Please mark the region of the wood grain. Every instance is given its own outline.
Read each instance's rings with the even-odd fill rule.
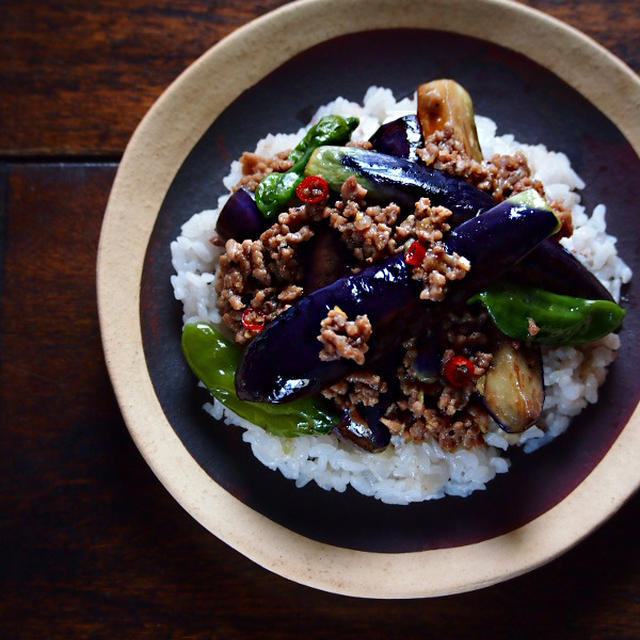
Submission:
[[[282,0],[245,1],[221,0],[206,3],[189,0],[151,2],[147,0],[100,0],[90,3],[85,0],[67,0],[51,3],[17,0],[4,0],[0,25],[0,156],[108,156],[117,160],[135,127],[154,101],[183,69],[223,37],[250,20],[286,3]],[[555,0],[527,0],[524,4],[544,11],[582,30],[618,55],[636,71],[640,71],[640,11],[637,0],[593,0],[586,2]]]

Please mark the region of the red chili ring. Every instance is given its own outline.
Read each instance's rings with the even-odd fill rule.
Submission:
[[[242,313],[241,321],[244,328],[251,331],[260,331],[263,329],[265,322],[265,318],[263,313],[248,306]],[[257,315],[257,320],[252,321],[250,318],[251,313]]]
[[[418,241],[413,241],[409,246],[405,254],[405,262],[413,266],[419,266],[422,262],[426,254],[426,248]]]
[[[444,366],[444,375],[446,379],[452,386],[459,387],[463,387],[473,379],[475,371],[475,367],[471,361],[463,356],[457,355],[449,359]]]
[[[304,178],[296,187],[296,195],[302,202],[310,204],[315,204],[327,199],[329,194],[329,186],[326,180],[321,175],[312,175]]]

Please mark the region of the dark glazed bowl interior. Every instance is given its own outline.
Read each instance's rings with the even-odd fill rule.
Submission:
[[[145,356],[157,396],[170,423],[192,456],[216,482],[247,505],[276,522],[307,537],[334,545],[366,551],[400,552],[452,547],[483,541],[526,524],[558,503],[589,474],[622,430],[639,399],[640,381],[634,370],[639,359],[637,300],[633,283],[623,291],[627,313],[621,335],[623,346],[595,405],[589,406],[555,442],[532,454],[511,453],[512,468],[466,499],[454,497],[403,506],[387,505],[349,489],[345,493],[325,492],[312,483],[298,490],[292,482],[260,465],[241,438],[241,430],[216,423],[200,409],[207,395],[199,389],[180,352],[181,307],[174,299],[168,279],[172,273],[169,246],[186,220],[197,211],[215,207],[229,164],[268,132],[292,132],[308,122],[317,107],[339,95],[360,103],[369,85],[390,87],[397,98],[412,93],[419,83],[438,77],[456,78],[472,94],[476,112],[497,121],[499,133],[511,132],[523,143],[544,143],[549,149],[564,151],[587,184],[581,198],[589,214],[597,203],[606,203],[608,231],[618,236],[618,250],[634,271],[640,271],[638,246],[635,237],[636,211],[640,196],[640,159],[615,126],[589,102],[550,72],[521,55],[477,39],[444,32],[399,29],[360,33],[330,40],[301,53],[242,94],[212,124],[184,162],[165,197],[149,243],[142,280],[140,312]]]

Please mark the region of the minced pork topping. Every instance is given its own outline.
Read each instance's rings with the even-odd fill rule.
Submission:
[[[353,320],[349,320],[346,314],[338,307],[334,307],[321,322],[320,334],[317,338],[323,345],[319,353],[320,360],[329,361],[341,358],[353,359],[359,365],[364,364],[365,355],[369,348],[367,342],[372,334],[372,327],[367,315],[359,315]]]
[[[224,323],[234,332],[236,342],[243,344],[258,332],[247,330],[242,324],[242,313],[248,307],[263,314],[267,324],[290,305],[303,293],[302,285],[303,271],[297,248],[312,237],[314,232],[308,224],[309,220],[304,207],[295,207],[279,215],[277,222],[262,233],[259,239],[239,242],[230,238],[225,244],[225,252],[221,255],[215,282],[215,290],[218,295],[217,305]]]
[[[426,165],[461,178],[488,193],[498,202],[506,199],[512,195],[531,188],[535,189],[541,196],[546,197],[543,185],[540,181],[533,178],[525,156],[521,151],[516,151],[514,156],[495,154],[487,161],[479,162],[469,157],[460,141],[454,138],[453,127],[445,127],[426,138],[424,148],[417,150],[417,155]],[[572,232],[571,212],[562,202],[546,200],[554,210],[563,225],[557,237],[571,236]]]

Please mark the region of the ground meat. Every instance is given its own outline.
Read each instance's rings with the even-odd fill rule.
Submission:
[[[293,164],[287,157],[290,151],[284,151],[272,157],[267,158],[251,152],[244,152],[240,158],[240,162],[242,170],[242,177],[234,189],[245,187],[251,191],[255,190],[264,177],[274,171],[284,172],[291,168]]]
[[[372,143],[368,140],[359,140],[355,141],[351,141],[347,142],[345,146],[350,147],[356,147],[361,148],[367,150],[371,150],[373,147]]]
[[[367,191],[357,183],[356,179],[352,176],[345,181],[341,189],[341,200],[337,201],[334,207],[328,207],[324,209],[323,216],[327,218],[330,225],[340,233],[345,244],[350,249],[357,260],[369,263],[392,255],[396,250],[396,243],[392,238],[393,228],[400,213],[400,208],[392,203],[385,207],[377,206],[366,206],[365,200]]]
[[[263,317],[265,326],[303,295],[303,263],[300,250],[314,234],[314,225],[327,223],[341,234],[341,239],[356,259],[354,270],[407,249],[417,240],[425,250],[424,257],[412,267],[413,277],[423,283],[422,299],[443,300],[448,282],[464,277],[472,265],[462,256],[447,254],[443,239],[449,228],[450,211],[444,207],[432,206],[427,198],[420,199],[406,219],[397,205],[367,206],[367,191],[352,176],[341,185],[340,198],[330,207],[326,201],[289,208],[256,240],[226,241],[215,281],[219,309],[224,322],[234,331],[238,342],[243,343],[255,336],[260,329],[247,329],[241,322],[245,313],[245,325],[258,326]],[[474,382],[491,366],[493,335],[489,330],[488,313],[471,311],[466,308],[461,312],[443,314],[435,325],[433,337],[442,341],[443,354],[439,374],[427,380],[421,379],[413,366],[418,351],[415,339],[404,344],[405,354],[397,373],[399,391],[381,419],[392,433],[414,441],[434,440],[446,451],[482,445],[490,417],[474,398]],[[448,128],[429,137],[419,154],[427,164],[461,177],[491,193],[497,201],[531,186],[544,195],[541,184],[532,179],[524,155],[494,156],[489,162],[477,163],[467,156]],[[323,344],[318,356],[321,360],[352,359],[356,365],[364,364],[372,329],[367,315],[359,315],[353,320],[335,306],[321,323],[318,340]],[[388,390],[388,383],[374,371],[358,369],[321,392],[340,409],[356,410],[356,405],[373,407]],[[272,158],[246,153],[241,158],[243,178],[240,184],[254,190],[259,181],[271,172],[287,170],[291,165],[285,152]],[[463,355],[474,364],[474,379],[461,387],[450,385],[443,376],[443,367],[453,355]],[[529,324],[532,335],[537,329],[534,322]],[[220,244],[214,235],[212,242]]]
[[[442,330],[451,355],[461,354],[470,359],[474,365],[476,378],[483,374],[490,365],[492,360],[492,355],[489,350],[492,342],[487,333],[487,329],[489,321],[488,314],[484,310],[477,313],[466,311],[459,313],[448,313],[442,323]]]
[[[484,374],[492,362],[491,340],[484,331],[489,319],[486,312],[473,313],[466,310],[461,313],[448,313],[439,321],[429,339],[441,341],[444,348],[441,360],[439,375],[425,381],[414,369],[414,363],[419,351],[415,337],[404,344],[405,354],[397,373],[400,390],[398,397],[391,405],[382,420],[394,435],[402,435],[406,440],[423,441],[432,438],[445,450],[452,451],[458,447],[468,448],[482,444],[488,425],[488,413],[473,400],[474,381]],[[455,355],[465,355],[474,365],[474,379],[462,387],[454,387],[445,380],[443,373],[446,363]]]
[[[343,184],[340,192],[341,198],[343,202],[353,201],[360,206],[362,206],[367,194],[367,190],[358,183],[355,176],[350,176]]]
[[[473,385],[469,384],[462,387],[455,387],[449,384],[445,384],[439,396],[437,406],[440,412],[448,416],[452,416],[467,405],[470,396],[473,389]]]
[[[533,179],[524,154],[518,150],[513,156],[495,154],[488,161],[478,162],[470,158],[467,154],[462,143],[454,137],[453,127],[446,127],[435,132],[425,140],[425,147],[417,151],[418,155],[427,165],[459,177],[490,193],[496,201],[501,201],[513,194],[534,187],[544,198],[544,190],[540,181]]]
[[[387,383],[381,380],[380,376],[370,371],[363,370],[359,370],[347,376],[340,381],[322,391],[325,398],[332,399],[339,408],[350,408],[355,405],[374,406],[378,403],[380,394],[387,392]]]
[[[258,240],[245,240],[241,243],[231,239],[225,243],[225,252],[221,255],[215,281],[215,290],[218,295],[217,305],[224,323],[234,332],[236,343],[245,343],[260,331],[248,329],[242,323],[242,313],[249,308],[262,313],[267,324],[304,293],[300,284],[303,276],[301,264],[296,254],[299,246],[313,236],[304,207],[297,207],[280,214],[277,222],[263,232]]]
[[[484,442],[483,433],[486,433],[488,425],[488,414],[480,407],[476,405],[469,405],[453,418],[443,415],[434,408],[425,407],[421,417],[412,419],[396,405],[392,407],[389,411],[381,420],[394,435],[402,435],[405,439],[418,442],[434,439],[445,451],[453,451],[460,447],[469,449],[475,446],[481,446]],[[411,424],[408,428],[404,425]]]
[[[431,207],[430,200],[425,197],[417,201],[414,208],[414,213],[410,215],[399,225],[395,228],[395,237],[399,245],[405,242],[408,239],[414,239],[419,241],[426,245],[441,241],[445,232],[449,231],[450,227],[446,220],[453,214],[450,210],[444,207],[440,206]]]
[[[269,256],[268,267],[273,276],[278,280],[286,283],[300,281],[303,276],[301,263],[296,256],[296,249],[298,245],[309,240],[314,235],[309,223],[308,212],[304,206],[290,208],[287,212],[279,214],[277,223],[265,230],[260,237],[262,243]]]
[[[323,345],[319,354],[320,360],[329,361],[341,358],[353,359],[357,364],[362,365],[365,359],[365,355],[369,348],[367,342],[371,335],[372,328],[367,315],[358,315],[354,321],[348,320],[347,316],[339,307],[334,307],[321,322],[321,329],[318,339]]]
[[[435,132],[425,140],[425,147],[417,151],[418,155],[425,164],[459,177],[490,193],[494,199],[499,202],[516,193],[533,187],[541,196],[546,197],[542,182],[531,177],[531,172],[524,154],[517,150],[513,156],[496,154],[487,161],[477,162],[468,156],[462,143],[453,137],[454,132],[452,127],[446,127]],[[561,201],[547,199],[549,204],[559,218],[562,226],[556,237],[569,237],[572,233],[571,210]]]
[[[469,261],[455,253],[451,254],[446,253],[445,245],[441,242],[444,234],[450,229],[447,219],[452,215],[450,210],[440,206],[431,208],[429,198],[422,198],[415,204],[414,213],[408,216],[401,224],[396,227],[394,236],[397,244],[405,243],[409,247],[408,239],[418,240],[427,249],[420,265],[414,266],[412,278],[422,281],[424,287],[420,295],[422,299],[440,301],[445,298],[447,281],[460,279],[464,277],[471,267]]]
[[[446,253],[444,245],[440,243],[436,243],[427,249],[425,256],[420,265],[413,270],[412,278],[422,281],[424,287],[420,294],[421,299],[436,301],[442,301],[446,294],[446,287],[447,281],[458,280],[464,277],[471,267],[469,261],[456,253],[450,254]]]

